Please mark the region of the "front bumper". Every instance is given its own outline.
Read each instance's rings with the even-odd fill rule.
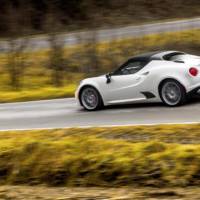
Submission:
[[[75,99],[78,105],[81,106],[81,101],[80,103],[79,94],[80,88],[79,86],[75,92]]]

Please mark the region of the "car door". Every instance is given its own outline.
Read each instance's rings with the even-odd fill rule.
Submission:
[[[145,75],[140,73],[141,69],[148,63],[148,61],[135,59],[132,59],[128,61],[112,74],[110,83],[106,84],[105,89],[106,93],[106,97],[108,104],[123,103],[127,103],[135,101],[143,100],[145,99],[143,95],[140,92],[139,88],[142,81]]]

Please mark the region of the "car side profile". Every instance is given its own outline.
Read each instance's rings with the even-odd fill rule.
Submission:
[[[154,52],[148,53],[131,58],[113,72],[105,75],[85,79],[81,82],[76,91],[75,96],[79,104],[87,110],[91,111],[103,108],[104,106],[122,104],[130,104],[136,102],[140,103],[151,102],[162,102],[168,106],[178,106],[186,103],[188,97],[200,90],[200,56],[193,55],[177,51],[161,51],[159,52]]]

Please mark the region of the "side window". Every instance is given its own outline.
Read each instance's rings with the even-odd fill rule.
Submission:
[[[127,75],[134,74],[141,70],[147,63],[148,62],[136,60],[131,60],[129,61],[120,67],[114,74],[115,75]]]

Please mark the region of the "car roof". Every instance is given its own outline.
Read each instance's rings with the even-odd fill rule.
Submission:
[[[177,54],[182,53],[184,52],[174,51],[153,51],[155,52],[150,52],[136,56],[131,59],[149,60],[163,60],[166,55]]]

